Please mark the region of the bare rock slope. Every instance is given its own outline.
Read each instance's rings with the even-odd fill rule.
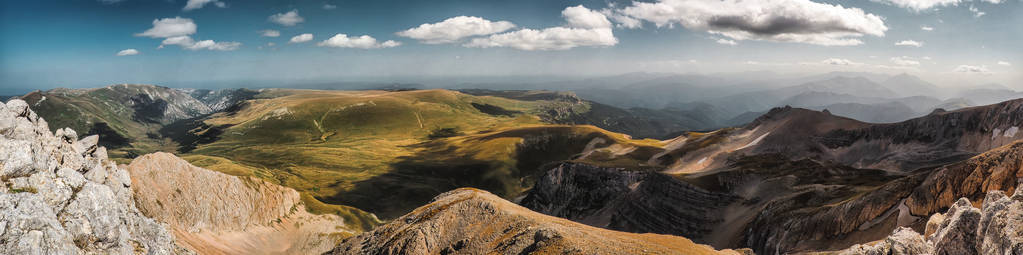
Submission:
[[[481,190],[462,188],[439,195],[432,203],[418,208],[412,212],[372,231],[347,239],[329,253],[334,254],[740,254],[731,250],[718,251],[706,245],[698,245],[685,238],[667,235],[626,233],[597,228],[566,220],[537,213]]]
[[[345,221],[334,214],[316,215],[307,212],[298,192],[254,177],[237,177],[197,167],[169,153],[153,153],[136,158],[128,167],[133,185],[137,187],[135,195],[138,206],[145,214],[157,220],[168,224],[179,244],[202,254],[316,254],[331,250],[341,238],[354,234],[345,226]]]
[[[105,147],[97,146],[98,136],[90,136],[79,140],[76,131],[64,128],[51,132],[46,122],[30,109],[25,101],[15,99],[0,105],[0,254],[167,254],[188,252],[177,247],[165,227],[146,217],[136,208],[131,191],[132,184],[127,172],[108,160]]]

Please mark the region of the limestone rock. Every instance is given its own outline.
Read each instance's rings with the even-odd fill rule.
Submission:
[[[51,133],[46,121],[38,117],[23,100],[15,99],[0,105],[0,186],[4,192],[0,194],[0,254],[166,254],[188,252],[176,246],[167,229],[140,214],[131,196],[130,181],[126,171],[107,159],[105,149],[98,147],[98,136],[91,136],[78,140],[76,131],[64,128]]]
[[[958,254],[962,255],[977,254],[977,250],[978,240],[976,230],[979,224],[981,215],[980,210],[972,206],[968,199],[961,197],[949,210],[946,214],[946,219],[943,221],[930,240],[936,246],[935,254],[941,255],[946,254]]]
[[[856,245],[839,253],[842,255],[902,255],[927,254],[931,248],[923,237],[911,229],[907,228],[898,228],[887,238],[883,241],[874,245]]]
[[[1023,192],[1018,189],[1012,197],[1007,197],[1003,191],[990,191],[985,198],[981,209],[974,208],[968,199],[960,198],[945,214],[938,213],[931,217],[926,228],[928,233],[933,231],[933,235],[928,235],[926,243],[924,237],[907,228],[900,228],[882,242],[875,245],[856,245],[838,253],[841,254],[1004,254],[1023,254],[1023,198]]]

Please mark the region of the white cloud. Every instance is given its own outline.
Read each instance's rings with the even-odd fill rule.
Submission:
[[[268,18],[269,21],[285,26],[293,26],[300,23],[304,22],[304,18],[300,16],[297,10],[292,10],[286,13],[279,13],[272,15]]]
[[[883,3],[896,6],[918,12],[940,7],[953,6],[957,6],[962,3],[971,2],[974,0],[872,0],[870,1]],[[1006,1],[1002,0],[981,0],[979,1],[995,4],[999,4]],[[971,11],[978,12],[971,5]],[[983,15],[982,11],[978,17]]]
[[[184,49],[193,50],[201,50],[205,49],[207,50],[230,51],[238,49],[242,43],[236,42],[216,42],[212,40],[204,40],[196,42],[190,36],[178,36],[176,37],[171,37],[164,40],[158,48],[162,48],[166,45],[178,45]]]
[[[135,55],[139,54],[139,51],[135,49],[124,49],[126,50],[122,50],[117,53],[116,52],[116,56],[128,56]]]
[[[735,40],[760,40],[780,42],[790,42],[834,46],[858,45],[863,43],[858,37],[869,35],[882,37],[888,29],[880,16],[869,14],[858,8],[846,8],[840,5],[818,3],[808,0],[766,0],[754,1],[732,0],[711,1],[701,0],[660,0],[656,2],[633,2],[632,5],[616,11],[633,18],[653,23],[658,27],[672,27],[677,24],[691,30],[703,31],[728,37]]]
[[[212,3],[216,6],[220,8],[225,8],[227,4],[218,0],[188,0],[184,8],[183,9],[184,11],[188,11],[202,8],[203,7],[207,4]]]
[[[978,18],[985,15],[987,13],[982,11],[981,11],[972,5],[969,7],[969,11],[975,14],[973,16]]]
[[[900,57],[894,57],[890,58],[890,61],[896,65],[901,66],[919,66],[921,62],[912,59],[911,57],[906,56],[902,56]]]
[[[464,38],[473,36],[488,35],[503,32],[516,26],[512,23],[507,21],[490,21],[479,17],[465,16],[456,16],[437,23],[428,23],[396,33],[397,35],[418,40],[423,43],[429,44],[452,43]]]
[[[861,63],[857,63],[847,59],[835,58],[830,58],[822,61],[821,63],[828,65],[840,65],[845,66],[854,65],[858,65]]]
[[[261,32],[261,36],[266,37],[278,37],[280,36],[280,32],[276,30],[266,29],[268,30],[263,30],[259,32]]]
[[[924,56],[926,57],[922,57],[922,59],[927,60],[932,60],[932,58],[928,56]]]
[[[321,7],[325,10],[332,10],[337,8],[337,6],[335,5],[329,4],[325,4]]]
[[[954,69],[955,72],[970,73],[990,73],[990,69],[989,71],[986,66],[980,66],[964,65],[960,65]]]
[[[313,35],[309,33],[304,33],[306,34],[301,34],[293,37],[288,41],[291,43],[300,43],[307,42],[313,40]]]
[[[921,26],[921,30],[928,31],[933,31],[934,29],[933,27],[927,26]]]
[[[912,10],[917,12],[937,7],[950,6],[955,6],[962,2],[969,0],[872,0],[870,1],[883,3],[896,6],[903,8]]]
[[[562,11],[562,15],[570,27],[591,29],[606,28],[610,28],[611,24],[605,15],[599,12],[591,10],[580,5],[569,7]]]
[[[567,20],[567,27],[551,27],[540,30],[530,29],[523,29],[516,31],[493,35],[486,37],[474,39],[462,46],[483,48],[496,47],[508,47],[523,50],[564,50],[584,46],[611,46],[616,45],[618,41],[613,34],[610,21],[603,14],[580,6],[569,7],[562,11],[562,16]]]
[[[317,44],[319,46],[325,47],[348,48],[373,49],[380,48],[388,48],[400,46],[400,42],[389,40],[379,44],[376,39],[370,36],[366,35],[355,37],[349,37],[345,34],[336,34],[336,35],[328,39]]]
[[[195,33],[197,29],[196,25],[192,20],[187,18],[176,17],[172,18],[157,19],[152,22],[153,27],[141,33],[134,34],[137,36],[141,36],[153,38],[165,38],[190,35]]]
[[[720,44],[729,45],[737,45],[737,42],[733,40],[730,40],[721,38],[716,40],[716,43]]]
[[[896,46],[903,46],[922,47],[924,43],[916,41],[912,40],[904,40],[895,43]]]
[[[642,27],[642,21],[624,14],[619,11],[615,10],[613,4],[611,4],[611,8],[606,8],[599,11],[617,24],[615,25],[620,28],[628,28],[633,29]]]
[[[1009,62],[1005,61],[998,61],[997,64],[999,65],[1006,66],[1010,66],[1013,65]]]

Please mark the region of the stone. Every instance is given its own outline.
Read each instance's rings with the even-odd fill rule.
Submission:
[[[190,253],[175,244],[174,239],[165,227],[142,215],[135,206],[130,187],[130,177],[126,171],[107,159],[106,151],[98,146],[98,136],[91,136],[78,140],[76,131],[66,128],[51,132],[46,121],[38,117],[24,101],[15,99],[0,105],[0,180],[0,220],[0,254],[159,254]]]
[[[73,170],[69,168],[60,168],[56,173],[57,177],[61,179],[64,183],[68,185],[74,189],[79,189],[85,184],[86,180],[84,176],[77,171]]]
[[[901,227],[895,230],[890,236],[883,241],[872,246],[868,245],[857,245],[838,254],[845,255],[904,255],[927,254],[931,249],[924,237],[909,228]]]
[[[979,209],[973,207],[968,199],[964,198],[960,198],[948,211],[945,219],[930,240],[935,245],[935,255],[944,255],[948,254],[961,255],[978,254],[977,248],[978,244],[978,240],[976,230],[981,218],[981,213]]]

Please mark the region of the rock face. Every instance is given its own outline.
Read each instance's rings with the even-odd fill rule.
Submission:
[[[739,254],[732,250],[718,251],[704,245],[698,245],[682,237],[652,234],[636,234],[619,232],[587,226],[567,220],[536,213],[481,190],[463,188],[441,194],[431,203],[376,229],[345,240],[329,254],[564,254]]]
[[[132,185],[128,172],[107,159],[106,148],[97,146],[98,141],[96,135],[79,139],[75,131],[65,128],[51,132],[46,121],[36,115],[25,101],[15,99],[0,105],[0,253],[5,254],[166,254],[188,252],[174,245],[174,240],[165,227],[146,217],[136,208],[131,189]]]
[[[959,255],[982,254],[1023,254],[1023,193],[1019,189],[1012,197],[1008,197],[1001,191],[992,191],[987,194],[981,209],[974,208],[968,199],[962,198],[952,205],[946,213],[937,215],[931,218],[940,220],[931,234],[925,237],[907,228],[900,228],[882,242],[872,245],[857,245],[840,252],[840,254],[934,254],[940,255],[953,254]]]
[[[345,221],[334,214],[316,215],[308,213],[297,191],[264,181],[254,177],[236,177],[194,166],[170,153],[153,153],[136,158],[128,167],[135,190],[135,199],[140,210],[157,221],[167,223],[181,245],[203,254],[319,254],[333,248],[339,239],[354,234],[345,225]]]
[[[724,221],[723,214],[710,212],[722,211],[725,206],[738,201],[739,197],[724,193],[711,192],[659,173],[628,171],[623,169],[596,167],[584,164],[564,163],[544,174],[534,187],[520,203],[525,207],[548,215],[565,218],[589,225],[621,231],[681,235],[702,241],[717,226]]]

